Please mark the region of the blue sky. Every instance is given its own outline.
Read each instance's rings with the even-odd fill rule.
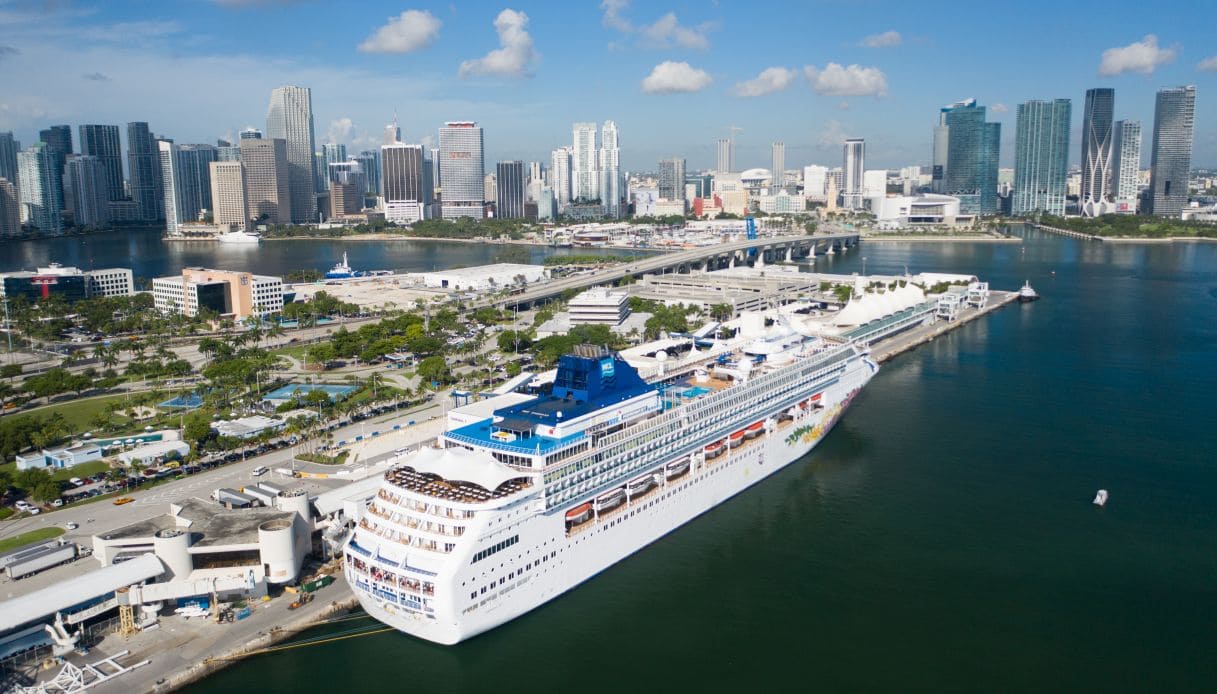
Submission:
[[[406,140],[431,142],[442,121],[472,119],[484,125],[488,162],[502,159],[547,160],[550,149],[569,142],[573,121],[613,119],[619,125],[624,168],[651,170],[659,157],[685,156],[691,168],[713,166],[713,142],[736,124],[740,166],[769,166],[769,142],[785,141],[787,167],[810,163],[839,164],[844,137],[865,137],[872,168],[929,163],[931,131],[939,105],[974,96],[1003,124],[1003,163],[1011,165],[1016,103],[1030,99],[1072,98],[1074,162],[1078,157],[1084,90],[1097,85],[1116,88],[1116,117],[1142,120],[1147,162],[1156,89],[1194,83],[1198,89],[1194,166],[1217,166],[1217,52],[1211,0],[1178,0],[1153,7],[1128,0],[991,3],[871,0],[600,2],[331,2],[320,0],[136,0],[90,3],[79,0],[0,0],[0,126],[28,144],[46,124],[149,122],[155,132],[182,142],[210,142],[249,126],[263,127],[269,91],[282,83],[312,87],[317,143],[341,141],[356,149],[373,146],[396,111]]]

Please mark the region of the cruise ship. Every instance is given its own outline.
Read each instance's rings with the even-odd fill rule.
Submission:
[[[546,603],[807,454],[830,430],[879,368],[860,346],[814,338],[787,345],[783,353],[743,346],[699,353],[642,374],[621,356],[587,345],[561,357],[551,392],[495,410],[491,416],[452,426],[433,442],[394,461],[367,510],[344,544],[344,574],[367,613],[409,635],[441,644],[455,644],[496,627]]]

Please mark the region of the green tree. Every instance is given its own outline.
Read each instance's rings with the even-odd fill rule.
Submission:
[[[13,478],[13,484],[17,487],[29,492],[36,488],[40,483],[51,480],[48,472],[40,468],[28,468],[23,470],[19,470]]]
[[[448,365],[442,356],[432,356],[426,358],[419,362],[417,372],[424,383],[430,383],[434,382],[443,383],[448,383],[453,379]]]
[[[183,436],[188,442],[192,442],[196,448],[212,436],[212,431],[210,423],[206,416],[200,413],[195,413],[186,418],[183,430]]]
[[[37,501],[44,503],[48,503],[61,497],[60,484],[48,478],[40,482],[31,490],[30,495]]]

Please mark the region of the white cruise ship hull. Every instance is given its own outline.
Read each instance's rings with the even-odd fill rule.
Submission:
[[[771,411],[766,434],[707,460],[696,454],[687,472],[604,514],[568,530],[564,513],[578,504],[543,512],[537,496],[505,508],[495,522],[502,530],[481,529],[483,538],[519,538],[504,550],[483,561],[453,555],[430,579],[435,587],[432,597],[420,602],[405,591],[385,590],[367,573],[347,562],[346,576],[364,609],[373,617],[405,633],[449,646],[501,625],[565,593],[609,567],[806,455],[824,438],[878,368],[873,363],[859,358],[836,382],[820,393],[819,406],[798,414],[793,421],[776,422],[777,416],[789,408]],[[373,565],[381,552],[373,538],[357,532],[366,560]]]

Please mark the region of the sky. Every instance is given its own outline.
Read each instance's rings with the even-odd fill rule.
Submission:
[[[285,83],[311,87],[317,143],[344,142],[351,152],[379,145],[384,126],[396,116],[406,141],[433,144],[444,120],[476,120],[485,128],[486,160],[548,161],[551,149],[571,142],[571,122],[614,120],[619,128],[623,169],[653,171],[661,157],[685,157],[690,169],[714,167],[715,141],[736,125],[737,168],[769,167],[771,141],[785,142],[787,168],[811,164],[840,165],[845,137],[867,139],[867,169],[930,164],[932,129],[940,106],[974,96],[1003,127],[1002,163],[1012,166],[1016,105],[1030,99],[1070,98],[1073,102],[1072,163],[1078,163],[1085,89],[1100,86],[1116,89],[1116,117],[1142,120],[1144,158],[1148,164],[1155,92],[1162,87],[1195,84],[1198,92],[1193,167],[1217,167],[1217,57],[1212,0],[1177,0],[1148,7],[1141,0],[1028,0],[986,4],[940,0],[789,0],[784,2],[593,0],[557,2],[336,2],[325,0],[0,0],[0,131],[10,130],[27,145],[48,125],[98,123],[149,122],[154,132],[182,143],[232,139],[245,126],[263,128],[270,90]]]

